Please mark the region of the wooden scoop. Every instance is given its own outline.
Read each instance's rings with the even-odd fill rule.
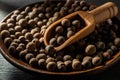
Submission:
[[[117,15],[118,11],[118,9],[116,5],[112,2],[108,2],[104,4],[99,7],[98,7],[93,10],[88,12],[80,11],[75,12],[68,15],[58,20],[49,26],[46,30],[44,36],[44,42],[46,46],[49,45],[49,41],[52,35],[53,31],[57,25],[61,23],[62,20],[67,18],[68,19],[69,19],[77,15],[79,15],[85,22],[86,26],[82,29],[77,32],[72,36],[69,38],[62,44],[56,47],[55,48],[56,51],[58,51],[75,42],[87,36],[94,31],[95,27],[95,24],[101,23],[102,22]]]

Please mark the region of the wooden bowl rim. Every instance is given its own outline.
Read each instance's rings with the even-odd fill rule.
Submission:
[[[43,74],[58,75],[69,75],[84,74],[91,74],[89,75],[94,74],[95,74],[103,71],[107,69],[112,66],[120,60],[120,52],[116,53],[116,55],[114,55],[112,59],[108,60],[104,65],[102,65],[89,69],[81,71],[77,71],[67,72],[52,72],[45,70],[43,70],[31,67],[30,65],[24,62],[23,61],[16,58],[11,55],[10,55],[8,50],[5,46],[0,36],[0,51],[3,57],[9,62],[16,67],[22,70],[27,71],[33,72],[39,74]],[[21,10],[25,8],[27,6],[31,6],[38,3],[42,3],[43,1],[39,2],[38,2],[31,4],[29,4],[21,8],[20,8],[16,10]],[[7,15],[1,22],[3,22],[7,20],[13,13],[15,11],[13,11]]]

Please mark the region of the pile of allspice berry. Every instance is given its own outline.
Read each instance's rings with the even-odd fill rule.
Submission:
[[[93,33],[83,39],[80,40],[74,43],[69,46],[58,52],[55,51],[54,47],[62,44],[64,41],[72,36],[78,31],[85,26],[85,22],[80,18],[76,16],[72,20],[68,19],[63,19],[65,20],[61,21],[61,24],[56,27],[54,31],[53,37],[48,41],[50,45],[46,46],[45,46],[43,37],[46,30],[49,26],[49,25],[53,23],[57,20],[73,12],[82,10],[83,11],[88,11],[92,10],[97,7],[96,6],[88,3],[89,2],[84,1],[71,0],[67,0],[63,1],[48,1],[32,4],[34,5],[29,5],[24,7],[24,8],[13,11],[9,18],[8,18],[3,22],[0,23],[0,35],[3,41],[3,42],[11,55],[16,58],[23,61],[23,62],[27,63],[33,67],[42,70],[60,72],[65,72],[80,71],[90,69],[100,65],[104,65],[105,62],[109,60],[119,51],[120,45],[120,32],[119,34],[120,29],[120,25],[113,23],[112,19],[108,19],[108,20],[100,24],[96,24],[96,27]]]

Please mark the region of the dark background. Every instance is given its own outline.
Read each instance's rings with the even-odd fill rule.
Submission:
[[[120,80],[120,64],[119,62],[114,66],[107,70],[102,73],[96,75],[83,77],[78,76],[74,76],[72,77],[71,75],[70,79],[68,78],[70,77],[64,76],[64,78],[55,78],[55,76],[49,76],[33,75],[29,74],[18,69],[9,63],[3,58],[1,54],[0,55],[0,80],[48,80],[49,77],[49,80],[55,80],[55,79],[59,80],[74,80],[72,79],[76,80],[80,79],[81,80]],[[0,21],[9,13],[14,10],[27,4],[28,4],[32,3],[37,2],[42,0],[0,0]],[[119,8],[120,10],[120,0],[85,0],[87,1],[97,5],[99,5],[109,1],[115,2]],[[120,19],[120,15],[119,13],[118,16]],[[120,11],[118,12],[120,13]]]

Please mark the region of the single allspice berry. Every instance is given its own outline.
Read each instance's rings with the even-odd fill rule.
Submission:
[[[1,33],[0,33],[2,38],[4,39],[5,37],[9,37],[10,36],[10,32],[7,30],[2,30]]]
[[[31,42],[29,42],[26,46],[26,50],[27,48],[29,52],[31,52],[35,50],[36,48],[36,47],[35,43]]]
[[[28,26],[26,25],[28,24],[26,19],[20,19],[19,21],[19,25],[24,28],[24,27]]]
[[[76,60],[72,62],[72,69],[75,70],[81,70],[82,66],[81,67],[81,62],[77,60]]]
[[[71,25],[71,23],[69,19],[64,19],[61,21],[61,25],[67,27]]]
[[[1,23],[0,24],[0,31],[3,30],[7,30],[8,28],[7,23],[3,22]]]
[[[61,44],[64,43],[65,39],[63,36],[59,36],[57,39],[57,44]]]
[[[48,71],[55,71],[57,67],[57,64],[54,62],[51,62],[47,63],[46,67]]]
[[[50,54],[48,55],[53,55],[55,53],[55,49],[54,49],[53,45],[49,45],[45,47],[46,53]]]
[[[32,53],[29,53],[25,55],[26,62],[27,60],[29,62],[30,59],[35,57],[34,56]]]
[[[85,50],[87,56],[88,55],[92,55],[96,53],[96,46],[91,44],[87,46]]]
[[[38,62],[38,66],[43,69],[45,69],[46,63],[45,59],[39,59]]]
[[[96,57],[92,58],[92,64],[97,66],[101,64],[102,63],[102,59],[98,56],[94,56]]]
[[[30,65],[34,67],[36,67],[37,63],[37,62],[36,58],[31,58],[29,62]]]
[[[37,60],[42,59],[47,59],[47,58],[46,54],[42,53],[40,55],[39,53],[36,57]]]
[[[85,60],[84,61],[83,60],[81,64],[84,68],[88,68],[87,69],[92,67],[92,62],[89,60]]]
[[[57,65],[58,70],[61,71],[65,71],[66,70],[66,66],[65,66],[64,62],[58,62]]]
[[[71,60],[72,60],[72,59],[71,55],[65,55],[63,58],[64,61]]]

